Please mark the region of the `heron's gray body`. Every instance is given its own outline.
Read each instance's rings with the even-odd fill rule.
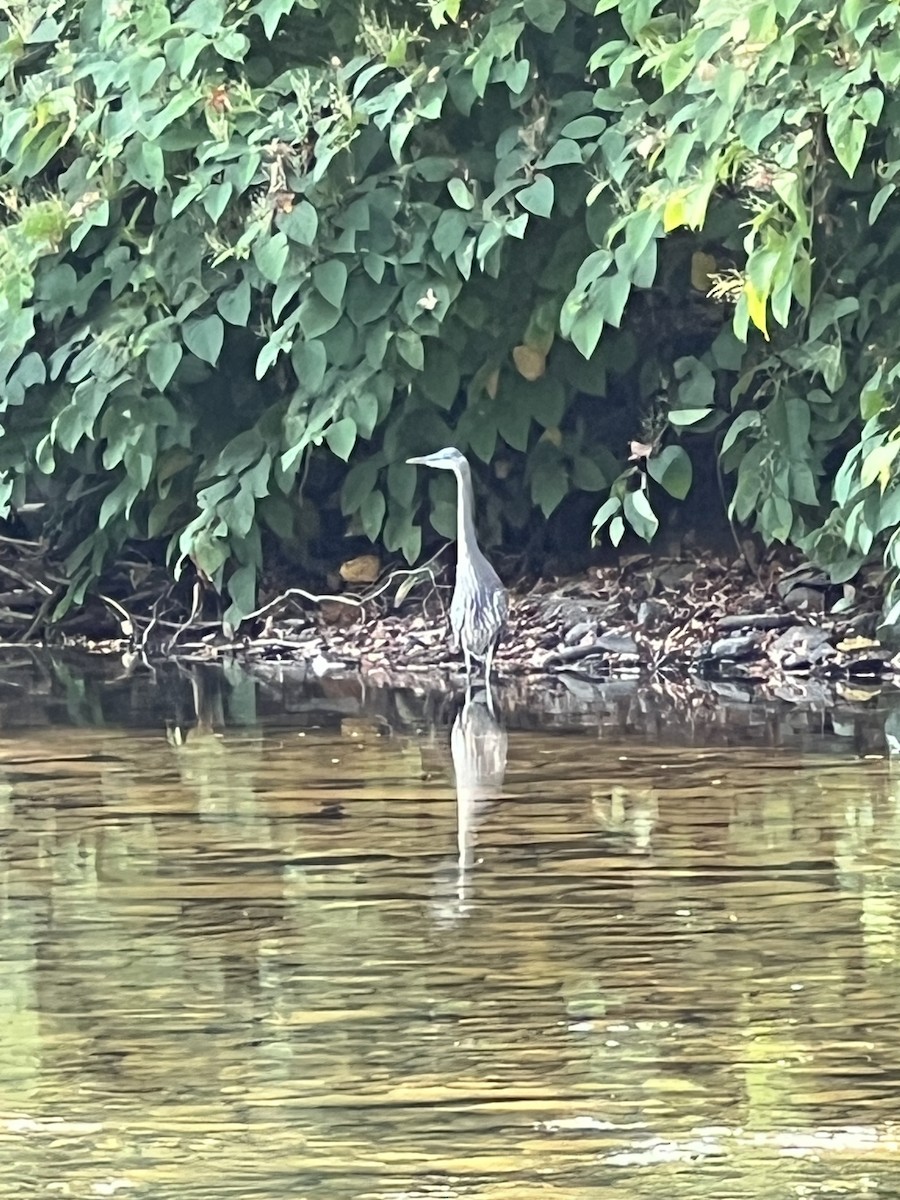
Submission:
[[[450,606],[450,624],[455,644],[478,660],[484,660],[489,650],[496,646],[505,624],[508,612],[507,594],[494,568],[482,555],[480,564],[474,568],[468,560],[463,566],[458,563],[454,590]]]
[[[474,523],[474,498],[469,464],[459,450],[448,448],[434,454],[406,460],[411,463],[453,470],[457,483],[457,569],[454,590],[450,607],[450,624],[454,643],[463,653],[467,676],[471,678],[471,658],[483,661],[490,701],[490,674],[493,656],[505,625],[508,612],[507,593],[495,570],[479,548]]]

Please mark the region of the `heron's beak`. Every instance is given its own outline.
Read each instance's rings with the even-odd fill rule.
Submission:
[[[436,465],[432,463],[432,455],[426,455],[424,456],[412,457],[407,459],[406,462],[409,465],[424,465],[429,466]]]

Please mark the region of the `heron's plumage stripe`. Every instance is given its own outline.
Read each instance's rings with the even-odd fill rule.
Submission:
[[[506,592],[490,565],[484,560],[492,579],[483,571],[480,576],[473,571],[465,570],[458,573],[450,608],[451,627],[458,640],[476,657],[482,658],[499,637],[505,624],[508,612],[508,601]]]

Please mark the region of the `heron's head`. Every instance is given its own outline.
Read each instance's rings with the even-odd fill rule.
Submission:
[[[457,448],[447,447],[427,455],[406,459],[407,463],[413,465],[423,465],[439,469],[455,470],[468,463],[465,457]]]

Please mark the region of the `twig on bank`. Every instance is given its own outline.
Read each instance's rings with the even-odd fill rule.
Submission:
[[[30,590],[37,590],[43,592],[44,596],[49,596],[53,594],[53,589],[49,587],[40,580],[35,578],[30,579],[15,569],[5,564],[0,563],[0,573],[4,574],[14,579],[24,587]]]
[[[44,598],[28,628],[23,634],[20,641],[24,643],[30,641],[35,631],[42,625],[55,597],[56,593],[51,593]]]
[[[417,575],[428,575],[433,581],[434,573],[429,569],[443,551],[443,547],[421,566],[408,569],[398,569],[390,572],[384,581],[372,591],[362,596],[347,594],[316,594],[301,588],[290,588],[261,607],[247,615],[244,620],[258,619],[281,605],[293,595],[313,603],[334,602],[360,608],[384,593],[396,578],[406,578]]]
[[[203,587],[199,579],[193,584],[191,610],[186,621],[177,627],[166,647],[166,654],[171,653],[181,633],[192,627],[202,604]]]
[[[133,639],[136,627],[135,621],[124,607],[117,601],[102,593],[98,593],[98,598],[114,611],[118,617],[122,635],[126,638]]]
[[[154,626],[161,623],[158,613],[161,605],[164,602],[170,597],[173,585],[171,583],[164,594],[158,594],[154,600],[151,611],[150,619],[141,637],[139,646],[141,653],[145,652],[151,632]]]

